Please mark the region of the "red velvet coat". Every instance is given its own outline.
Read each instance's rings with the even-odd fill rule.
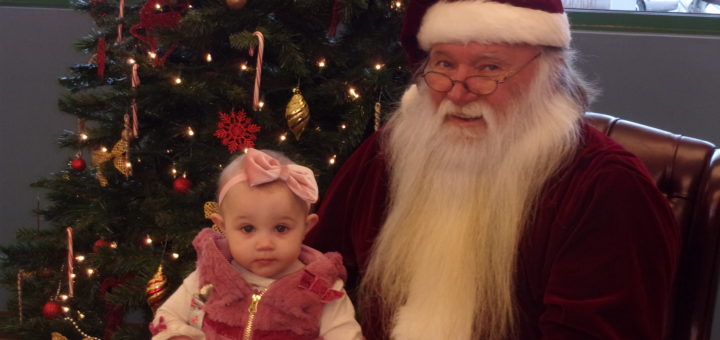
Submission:
[[[519,304],[519,340],[543,339],[547,340],[586,339],[660,340],[664,335],[680,244],[679,228],[666,200],[656,187],[640,160],[594,128],[584,125],[582,144],[572,161],[561,174],[547,183],[541,197],[535,220],[521,241],[517,274],[517,300]],[[387,200],[387,178],[381,133],[376,133],[363,143],[344,164],[324,196],[319,211],[320,221],[307,238],[308,244],[322,251],[337,251],[342,254],[350,276],[349,289],[358,282],[367,261],[371,247],[384,218]],[[387,339],[386,335],[379,333],[381,323],[370,310],[361,311],[364,332],[368,340]]]

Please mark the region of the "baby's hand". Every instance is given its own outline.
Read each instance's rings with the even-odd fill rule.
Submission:
[[[174,336],[167,340],[193,340],[192,338],[185,336]]]

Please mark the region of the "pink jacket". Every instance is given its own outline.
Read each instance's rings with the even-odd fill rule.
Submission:
[[[276,281],[263,292],[254,291],[241,276],[230,264],[230,254],[226,239],[212,229],[205,229],[192,241],[198,255],[197,266],[200,278],[200,287],[210,284],[214,286],[204,305],[205,315],[202,328],[207,340],[243,339],[266,340],[319,339],[320,319],[325,303],[344,296],[342,292],[330,289],[337,279],[346,279],[346,272],[339,254],[335,253],[324,254],[304,245],[298,259],[306,265],[304,269],[288,275]]]

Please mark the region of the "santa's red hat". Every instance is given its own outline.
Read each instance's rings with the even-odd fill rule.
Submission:
[[[421,59],[424,51],[428,51],[433,44],[442,42],[459,43],[467,43],[471,42],[488,43],[525,44],[568,48],[571,39],[569,22],[563,8],[561,0],[465,0],[457,1],[411,0],[408,5],[401,34],[401,41],[410,59],[411,63],[415,63]]]

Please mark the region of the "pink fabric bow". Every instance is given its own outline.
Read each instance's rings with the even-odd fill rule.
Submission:
[[[240,182],[246,181],[250,187],[255,186],[280,180],[285,181],[291,191],[296,195],[309,204],[317,202],[318,196],[318,187],[313,174],[312,170],[306,167],[294,164],[282,165],[278,160],[263,152],[252,148],[249,148],[242,161],[242,165],[244,172],[232,177],[222,188],[218,196],[218,204],[221,204],[225,196],[231,187]]]

